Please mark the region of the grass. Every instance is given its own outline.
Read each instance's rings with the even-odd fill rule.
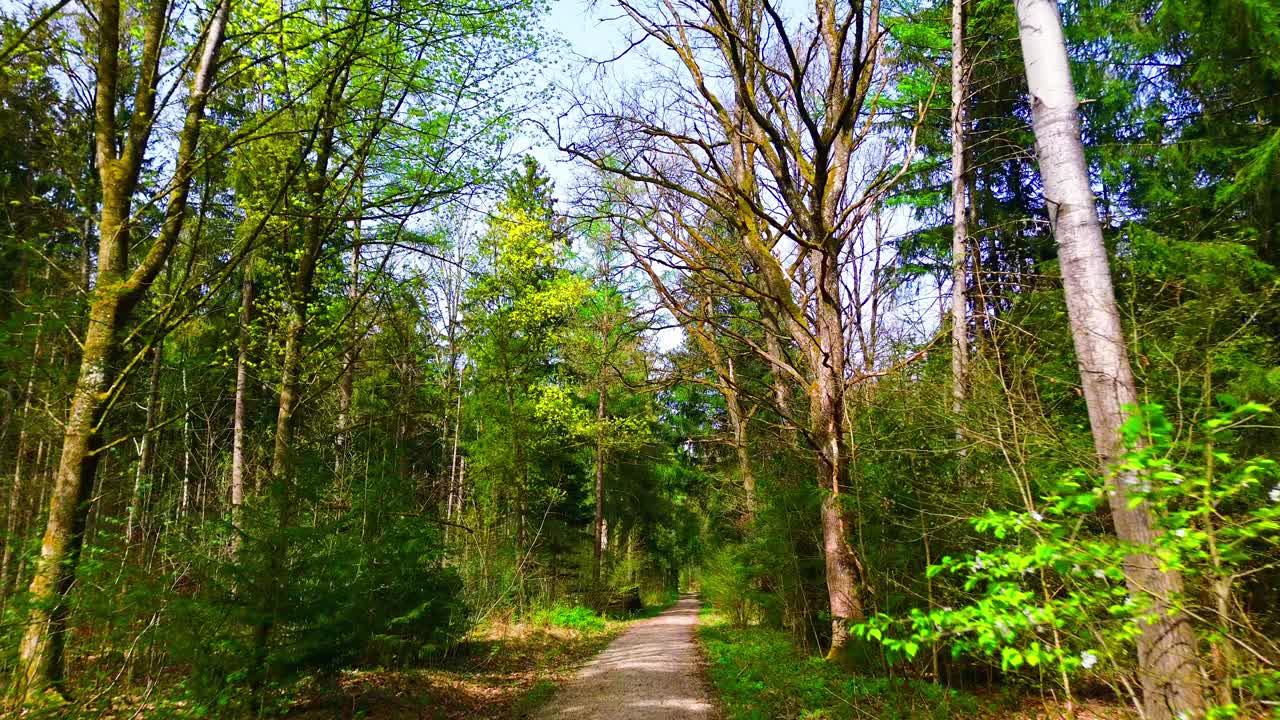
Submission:
[[[733,627],[713,612],[705,612],[697,634],[707,659],[709,679],[721,701],[725,720],[833,720],[879,718],[886,720],[940,720],[956,715],[976,715],[979,707],[973,697],[926,682],[856,675],[835,664],[800,652],[786,632],[758,627]]]
[[[590,609],[582,606],[570,606],[557,605],[550,608],[537,611],[532,615],[532,621],[536,624],[544,626],[588,632],[600,632],[604,631],[608,623],[607,619]]]

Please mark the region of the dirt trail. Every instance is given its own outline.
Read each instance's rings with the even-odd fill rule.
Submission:
[[[715,712],[702,677],[699,652],[693,636],[699,605],[697,598],[684,597],[672,608],[657,617],[638,622],[584,668],[535,716],[536,720],[713,720]]]

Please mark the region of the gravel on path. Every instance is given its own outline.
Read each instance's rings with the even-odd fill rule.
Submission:
[[[716,714],[703,678],[699,651],[693,638],[700,604],[695,597],[683,597],[674,607],[656,617],[638,622],[584,668],[535,716],[536,720],[713,720]]]

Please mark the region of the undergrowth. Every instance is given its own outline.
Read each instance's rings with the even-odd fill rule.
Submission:
[[[531,618],[534,624],[549,627],[553,627],[576,630],[584,632],[599,632],[604,630],[607,624],[607,619],[592,609],[581,606],[572,606],[556,605],[551,607],[535,611]]]
[[[977,702],[970,696],[931,683],[893,678],[859,676],[816,656],[806,655],[798,649],[785,631],[759,627],[734,627],[714,611],[707,611],[698,627],[698,637],[708,662],[708,676],[722,704],[725,720],[832,720],[878,718],[889,720],[935,720],[978,711]]]

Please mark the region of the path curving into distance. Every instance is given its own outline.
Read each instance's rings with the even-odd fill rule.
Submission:
[[[696,597],[686,596],[670,609],[656,617],[637,622],[585,667],[555,695],[551,702],[534,715],[535,720],[712,720],[716,714],[703,678],[700,655],[693,636],[700,604]]]

